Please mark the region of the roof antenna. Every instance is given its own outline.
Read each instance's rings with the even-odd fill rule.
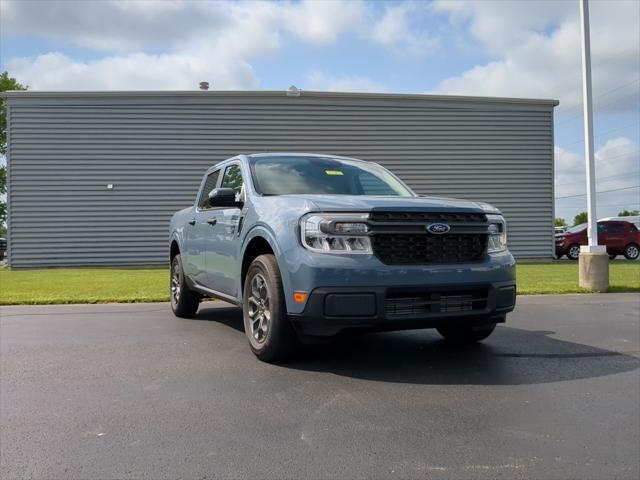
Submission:
[[[203,91],[205,91],[209,90],[209,82],[203,81],[199,83],[199,89]]]

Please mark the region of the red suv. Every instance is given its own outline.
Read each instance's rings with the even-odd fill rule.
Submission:
[[[636,260],[640,255],[640,233],[634,224],[626,221],[602,221],[598,223],[598,244],[606,246],[608,255],[612,258],[620,254],[624,255],[628,260]],[[585,245],[588,243],[587,238],[587,223],[571,227],[563,234],[556,236],[556,257],[560,258],[565,255],[572,260],[577,260],[580,252],[580,245]]]

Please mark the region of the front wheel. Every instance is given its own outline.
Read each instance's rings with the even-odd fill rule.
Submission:
[[[490,323],[476,326],[470,325],[457,325],[438,327],[437,330],[446,340],[453,343],[466,344],[478,342],[486,338],[494,331],[496,324],[494,323]]]
[[[171,308],[176,316],[186,318],[190,318],[194,316],[199,306],[200,296],[189,288],[186,281],[180,255],[178,254],[173,259],[171,263],[170,282],[170,296]]]
[[[640,248],[638,245],[634,244],[630,244],[625,247],[625,248],[623,253],[626,259],[631,260],[637,260],[640,255]]]
[[[290,356],[297,345],[297,337],[286,314],[286,308],[280,273],[275,257],[270,254],[257,256],[250,266],[245,278],[243,294],[243,316],[245,331],[251,350],[261,360],[268,362],[283,360]]]

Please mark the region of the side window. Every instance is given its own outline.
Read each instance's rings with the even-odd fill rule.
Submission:
[[[598,233],[602,233],[603,234],[608,233],[608,228],[606,224],[598,224],[597,227]]]
[[[232,188],[236,193],[236,195],[240,195],[243,184],[243,181],[240,166],[236,164],[226,167],[221,186],[223,188]]]
[[[200,197],[198,201],[198,208],[203,209],[208,208],[207,203],[209,193],[216,187],[218,179],[220,174],[220,170],[216,170],[208,175],[205,181],[204,187],[201,193]]]
[[[609,233],[624,233],[628,230],[627,229],[625,225],[620,223],[612,223],[614,224],[609,224],[608,229]]]

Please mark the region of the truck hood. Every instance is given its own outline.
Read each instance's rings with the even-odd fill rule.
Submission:
[[[454,212],[459,211],[493,213],[500,213],[497,209],[489,204],[459,199],[440,197],[404,197],[382,196],[346,195],[293,194],[281,196],[309,201],[319,211],[361,211],[384,210],[409,211],[413,210],[420,211],[443,211]]]

